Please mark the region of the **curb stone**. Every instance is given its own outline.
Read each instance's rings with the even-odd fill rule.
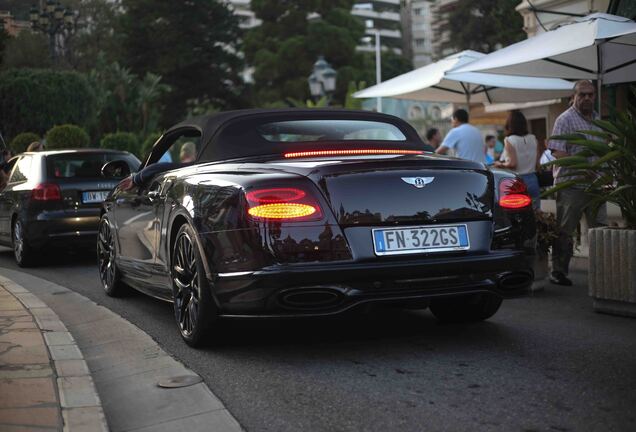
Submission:
[[[114,432],[171,432],[177,430],[227,432],[242,432],[243,428],[204,381],[186,387],[165,389],[156,385],[163,379],[196,375],[197,374],[161,348],[157,341],[138,327],[107,308],[65,287],[27,273],[3,267],[0,283],[10,278],[29,288],[64,321],[65,327],[56,331],[63,332],[68,330],[84,355],[85,363],[78,363],[73,359],[59,360],[61,370],[67,371],[69,376],[83,376],[88,369],[99,395],[108,427]],[[43,315],[39,319],[49,328],[60,327],[49,316]],[[83,408],[72,408],[77,416],[90,416],[91,407]],[[73,355],[68,349],[56,350],[60,358]],[[63,344],[65,336],[56,334],[51,338]],[[85,384],[68,379],[64,384]]]
[[[67,432],[90,431],[109,431],[100,399],[83,356],[72,335],[54,312],[36,296],[23,287],[6,278],[0,276],[0,284],[21,303],[33,316],[39,329],[43,336],[56,377],[57,389],[63,421],[63,430]]]

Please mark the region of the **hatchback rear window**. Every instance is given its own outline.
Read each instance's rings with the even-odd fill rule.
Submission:
[[[136,171],[140,163],[136,157],[130,154],[112,153],[108,152],[102,153],[66,153],[50,155],[46,156],[47,174],[49,178],[101,178],[101,167],[107,162],[115,160],[123,160],[127,162],[132,172]]]
[[[406,141],[405,135],[395,126],[388,123],[373,121],[351,120],[294,120],[262,124],[257,127],[257,132],[266,140],[272,142],[304,142],[327,141],[370,140],[393,141]]]

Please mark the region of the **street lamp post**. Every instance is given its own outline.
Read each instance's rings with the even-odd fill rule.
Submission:
[[[33,29],[47,35],[49,39],[49,47],[51,58],[54,62],[57,62],[66,48],[66,41],[76,31],[77,14],[70,9],[63,7],[60,3],[53,0],[47,0],[45,5],[42,9],[38,9],[34,4],[30,9],[29,18]]]
[[[381,47],[380,30],[374,27],[373,22],[369,21],[366,23],[366,27],[369,32],[373,32],[375,41],[375,63],[376,81],[376,85],[381,83]],[[376,100],[376,112],[382,112],[382,100],[379,96]],[[364,43],[370,46],[372,42],[371,36],[365,36],[360,40]]]
[[[337,73],[325,59],[320,55],[318,59],[315,63],[311,74],[308,78],[308,82],[311,96],[317,101],[322,97],[326,96],[328,104],[329,103],[336,87],[336,83]]]
[[[381,53],[380,34],[380,30],[375,28],[375,49],[376,71],[376,85],[381,83]],[[378,96],[376,103],[376,111],[380,113],[382,112],[382,99]]]

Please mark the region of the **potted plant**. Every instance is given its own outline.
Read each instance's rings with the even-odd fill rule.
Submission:
[[[533,266],[535,277],[531,290],[536,291],[542,290],[547,285],[547,281],[549,274],[549,254],[553,241],[558,238],[558,229],[555,216],[553,214],[536,210],[535,216],[537,231],[536,253],[535,253]]]
[[[614,203],[620,208],[626,227],[610,227],[594,228],[589,230],[590,254],[588,279],[590,296],[594,299],[594,307],[596,311],[625,315],[636,316],[636,107],[631,103],[625,112],[615,113],[613,121],[594,120],[594,124],[602,130],[585,130],[580,133],[551,137],[566,140],[585,149],[576,155],[559,159],[550,163],[559,166],[563,166],[575,170],[576,178],[553,187],[545,193],[550,194],[574,185],[583,185],[593,197],[590,205],[597,210],[603,203]],[[631,92],[636,98],[636,87],[632,87]],[[594,156],[598,159],[591,161],[587,159]],[[585,135],[595,137],[589,140]]]

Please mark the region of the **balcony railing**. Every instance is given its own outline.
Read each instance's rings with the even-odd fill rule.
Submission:
[[[367,9],[357,9],[353,8],[351,12],[352,15],[358,17],[365,19],[381,20],[395,22],[400,22],[400,14],[395,12],[386,12],[388,11],[380,12]]]
[[[399,30],[379,29],[380,35],[381,38],[397,39],[401,39],[402,37],[401,31]],[[376,30],[374,29],[365,29],[365,34],[373,36],[374,35],[375,35]]]

